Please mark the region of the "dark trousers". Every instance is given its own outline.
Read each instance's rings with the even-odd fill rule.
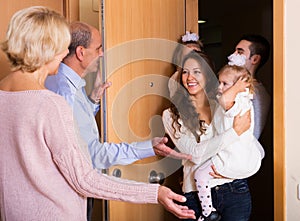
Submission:
[[[246,179],[241,179],[239,180],[235,180],[232,182],[228,183],[212,188],[212,198],[214,207],[222,217],[221,221],[249,221],[252,207],[251,201],[251,197],[247,181]],[[197,218],[198,219],[201,214],[201,206],[198,197],[197,192],[192,192],[184,194],[187,199],[186,204],[189,208],[194,210]],[[192,221],[190,218],[184,221]]]
[[[87,198],[87,221],[91,221],[92,219],[92,212],[94,204],[94,199],[92,198]]]

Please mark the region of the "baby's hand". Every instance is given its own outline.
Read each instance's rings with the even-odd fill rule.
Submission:
[[[246,88],[250,86],[250,83],[246,81],[248,81],[248,77],[246,76],[242,76],[235,82],[236,83],[232,86],[235,87],[237,92],[243,92],[247,89]]]

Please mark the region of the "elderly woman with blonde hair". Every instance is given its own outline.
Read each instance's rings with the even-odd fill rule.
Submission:
[[[86,220],[86,198],[90,197],[139,203],[161,203],[165,208],[181,218],[194,218],[194,212],[186,207],[178,205],[172,201],[185,201],[184,197],[174,193],[168,188],[155,184],[149,184],[119,179],[101,174],[94,170],[88,158],[83,154],[79,144],[79,139],[76,135],[76,128],[71,110],[64,98],[50,91],[45,89],[44,82],[47,76],[56,74],[60,62],[67,55],[70,38],[69,28],[65,18],[56,12],[41,6],[35,6],[18,11],[13,16],[10,22],[5,40],[1,45],[11,64],[11,73],[0,82],[0,104],[1,108],[0,117],[0,184],[1,220],[74,220],[81,221]]]

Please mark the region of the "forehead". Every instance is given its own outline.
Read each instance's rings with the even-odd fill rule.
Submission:
[[[187,43],[189,44],[185,44],[182,49],[182,53],[181,51],[183,57],[193,50],[197,51],[201,51],[199,44],[193,43]]]
[[[223,72],[219,73],[219,80],[224,81],[235,81],[238,77],[238,73],[237,75],[236,71],[232,70],[224,70],[226,71],[221,71]]]
[[[195,58],[189,58],[185,61],[184,66],[185,69],[187,67],[200,68],[201,64],[200,66],[199,60],[198,62]]]
[[[243,49],[245,51],[249,51],[250,49],[249,48],[251,44],[251,42],[246,40],[242,40],[236,45],[236,49]]]
[[[185,47],[187,47],[193,50],[197,50],[200,51],[201,49],[199,45],[200,44],[193,43],[189,43],[185,45],[187,46]]]
[[[249,48],[251,44],[251,42],[246,40],[242,40],[236,45],[236,49],[237,48],[249,49]]]
[[[91,40],[92,38],[91,44],[95,44],[97,45],[101,44],[102,40],[101,41],[101,36],[98,30],[94,28],[92,28],[92,35]]]

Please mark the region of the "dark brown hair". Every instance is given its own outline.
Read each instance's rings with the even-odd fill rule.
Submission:
[[[171,99],[172,103],[170,109],[172,113],[173,124],[172,124],[174,131],[174,135],[178,127],[180,131],[182,124],[178,121],[181,119],[185,127],[189,129],[194,136],[197,142],[200,142],[200,137],[206,130],[204,123],[206,122],[199,120],[200,113],[197,113],[194,105],[191,100],[190,95],[186,89],[183,85],[181,76],[183,75],[181,70],[177,80],[180,84],[180,85]],[[204,52],[200,52],[192,51],[183,58],[182,67],[184,67],[185,62],[189,59],[193,59],[197,61],[201,66],[202,70],[206,77],[206,82],[205,90],[208,96],[209,96],[210,91],[214,91],[217,85],[217,79],[214,73],[214,69],[212,63],[210,59]]]

